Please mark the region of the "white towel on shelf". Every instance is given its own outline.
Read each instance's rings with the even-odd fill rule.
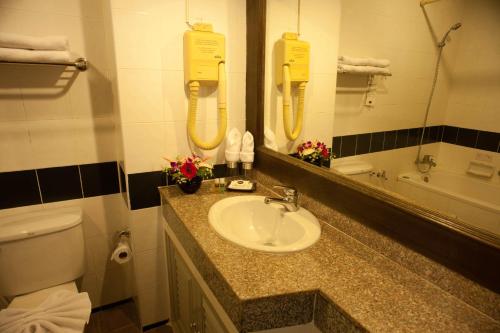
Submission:
[[[267,127],[265,127],[264,132],[264,145],[265,147],[275,151],[278,151],[278,145],[276,141],[276,137],[273,131]]]
[[[70,51],[51,51],[33,50],[29,50],[6,48],[0,48],[0,60],[6,61],[23,62],[58,63],[70,62],[71,56]]]
[[[337,71],[341,73],[349,73],[370,74],[391,75],[391,71],[389,69],[380,67],[368,66],[359,66],[342,64],[338,64],[337,67]]]
[[[338,59],[341,64],[351,65],[356,66],[365,66],[382,67],[384,68],[389,66],[390,64],[390,60],[386,59],[377,59],[368,57],[364,58],[358,58],[346,56],[339,56]]]
[[[35,50],[52,50],[63,51],[68,50],[68,38],[64,36],[56,36],[36,37],[16,34],[10,33],[0,32],[0,47],[20,49]]]
[[[254,160],[254,139],[252,134],[248,131],[246,131],[244,135],[243,135],[241,152],[240,153],[240,160],[243,162],[253,162]]]
[[[0,332],[5,333],[74,333],[81,332],[84,326],[89,320],[91,309],[91,304],[87,293],[76,293],[65,290],[60,290],[52,294],[41,304],[37,307],[32,309],[14,308],[8,308],[0,311]]]
[[[240,157],[241,144],[242,136],[240,131],[236,128],[232,128],[229,132],[226,138],[226,147],[225,154],[226,162],[238,162]]]

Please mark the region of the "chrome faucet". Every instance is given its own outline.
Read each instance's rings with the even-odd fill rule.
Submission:
[[[422,161],[423,164],[426,164],[430,166],[431,167],[436,167],[437,164],[433,156],[431,155],[424,155]]]
[[[282,189],[284,193],[284,197],[265,197],[264,201],[266,204],[275,203],[281,204],[289,212],[295,212],[299,209],[298,200],[298,192],[296,188],[288,186],[275,185],[273,188]]]

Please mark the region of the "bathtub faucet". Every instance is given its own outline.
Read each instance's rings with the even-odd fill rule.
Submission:
[[[430,171],[432,167],[436,167],[437,165],[435,158],[431,155],[424,155],[422,159],[420,160],[417,156],[417,158],[415,161],[417,168],[421,173],[426,173]],[[428,167],[425,169],[421,169],[422,164],[423,165],[425,165]]]
[[[437,164],[434,157],[431,155],[424,155],[422,162],[423,164],[427,164],[431,167],[436,167],[437,165]]]

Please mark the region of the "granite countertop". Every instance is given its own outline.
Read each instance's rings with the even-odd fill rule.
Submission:
[[[334,331],[407,332],[500,332],[500,323],[428,281],[321,220],[322,232],[320,240],[311,247],[300,252],[287,254],[274,254],[258,252],[241,247],[223,239],[210,228],[208,221],[208,211],[215,202],[231,196],[249,194],[230,192],[222,192],[214,186],[212,181],[206,181],[195,195],[185,195],[177,187],[171,186],[160,189],[163,205],[163,213],[167,222],[181,242],[197,268],[238,329],[244,332],[306,323],[314,319],[316,324],[323,332]],[[255,195],[271,195],[271,191],[259,184]]]

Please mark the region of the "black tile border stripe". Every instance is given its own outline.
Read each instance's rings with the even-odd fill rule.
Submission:
[[[38,204],[42,204],[36,170],[25,170],[21,171],[6,172],[0,173],[0,209],[4,209]]]
[[[416,146],[420,143],[420,139],[423,127],[376,132],[372,132],[340,136],[334,136],[332,139],[332,145],[335,158],[345,157]],[[492,152],[500,152],[500,133],[443,125],[425,127],[423,144],[427,144],[439,142],[443,142],[466,147],[484,150]]]
[[[37,168],[38,180],[42,197],[42,202],[45,203],[76,199],[83,198],[82,184],[79,167],[80,166],[74,165],[72,166],[68,166],[38,169]]]
[[[147,172],[128,174],[128,181],[130,204],[130,209],[133,210],[155,207],[160,205],[160,195],[157,187],[171,185],[176,185],[167,175],[167,174],[161,171],[150,171],[152,172]],[[226,177],[227,173],[226,164],[215,164],[213,172],[214,174],[214,178]]]
[[[153,329],[159,327],[167,325],[169,322],[168,318],[167,320],[163,320],[155,323],[144,326],[143,327],[143,332],[145,332]]]
[[[116,161],[98,163],[36,169],[5,172],[0,172],[0,209],[5,209],[38,204],[111,194],[119,193],[118,179],[119,175]],[[87,188],[87,193],[83,190]],[[83,168],[85,171],[81,172]]]

